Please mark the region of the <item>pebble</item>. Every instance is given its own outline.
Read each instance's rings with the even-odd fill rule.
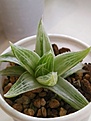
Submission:
[[[51,99],[49,103],[49,107],[52,108],[58,108],[60,105],[59,101],[55,99]]]

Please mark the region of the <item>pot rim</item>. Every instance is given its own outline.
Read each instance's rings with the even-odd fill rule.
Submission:
[[[71,119],[73,116],[74,118],[78,116],[83,115],[84,111],[87,112],[88,110],[91,106],[91,102],[86,106],[83,108],[71,114],[66,115],[61,117],[49,118],[41,118],[29,116],[22,113],[18,111],[13,108],[6,102],[1,94],[0,95],[0,107],[8,114],[12,117],[16,119],[18,118],[18,119],[22,120],[26,120],[27,118],[27,121],[31,120],[34,121],[32,120],[37,121],[37,120],[44,121],[53,121],[51,120],[55,121],[59,119],[59,120],[63,119],[61,120]],[[49,34],[48,33],[49,37],[61,38],[59,37],[63,38],[67,39],[67,38],[71,40],[72,41],[74,41],[80,44],[81,44],[86,47],[89,47],[89,45],[81,41],[80,40],[70,36],[61,34]],[[22,39],[15,43],[17,45],[23,44],[26,40],[27,43],[30,39],[31,42],[31,40],[36,38],[36,35],[32,35],[34,36],[27,37],[23,39]],[[8,52],[6,51],[10,51],[10,47],[8,47],[3,53]],[[86,115],[88,115],[87,113]]]

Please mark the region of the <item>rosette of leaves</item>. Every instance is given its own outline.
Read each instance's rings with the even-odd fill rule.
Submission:
[[[18,66],[7,67],[6,69],[0,71],[0,74],[6,76],[19,76],[19,78],[18,79],[6,94],[4,94],[4,97],[11,98],[19,95],[25,92],[33,90],[41,87],[46,88],[56,93],[61,98],[64,100],[73,107],[78,110],[82,108],[88,104],[89,103],[85,97],[72,85],[65,79],[68,76],[79,70],[83,67],[83,64],[81,62],[88,54],[89,53],[91,48],[90,47],[84,50],[76,52],[69,52],[55,56],[51,45],[50,40],[45,30],[41,19],[38,26],[38,29],[36,39],[35,51],[32,51],[27,49],[23,47],[17,46],[14,44],[10,42],[11,50],[12,51],[1,55],[0,56],[0,61],[3,62],[12,62],[18,65]]]

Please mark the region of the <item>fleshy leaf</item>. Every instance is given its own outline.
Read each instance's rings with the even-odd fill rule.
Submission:
[[[62,54],[59,55],[55,57],[54,64],[54,69],[57,73],[58,71],[58,75],[62,75],[63,74],[70,69],[83,60],[87,55],[90,51],[91,49],[91,47],[88,48],[82,51],[74,52],[70,52]]]
[[[34,73],[35,67],[36,67],[38,62],[40,58],[38,55],[39,54],[34,53],[36,52],[31,51],[19,46],[15,46],[15,45],[11,43],[11,47],[13,52],[15,56],[18,60],[22,67],[26,69],[30,74],[34,75]]]
[[[84,107],[88,104],[88,102],[84,96],[71,84],[66,80],[61,77],[58,77],[58,81],[57,84],[52,87],[46,87],[57,94],[64,100],[74,108],[78,110]]]
[[[25,70],[25,69],[20,66],[10,66],[12,67],[8,67],[0,71],[0,75],[5,76],[19,76],[26,71]]]
[[[89,52],[91,48],[88,48],[82,51],[76,52],[71,52],[58,55],[54,58],[54,54],[50,40],[43,26],[42,20],[40,20],[36,39],[35,52],[28,50],[22,47],[16,46],[11,43],[11,47],[13,54],[7,53],[0,56],[0,61],[3,62],[13,62],[21,66],[19,67],[26,70],[27,71],[23,73],[21,69],[17,71],[22,74],[21,75],[16,82],[4,96],[8,98],[11,98],[19,95],[25,92],[27,92],[41,87],[49,89],[57,94],[64,100],[74,108],[78,110],[82,108],[88,104],[88,102],[84,96],[71,84],[66,80],[64,78],[60,77],[60,75],[65,77],[72,73],[72,69],[75,70],[73,67],[77,65],[78,63],[82,61]],[[51,51],[50,56],[47,55],[49,51],[50,53]],[[8,70],[4,70],[3,72],[6,73],[4,72]],[[12,71],[14,72],[12,73],[18,73],[16,72]],[[12,66],[12,68],[11,71],[13,68]],[[35,78],[36,76],[36,80]]]
[[[45,53],[50,51],[51,49],[52,53],[54,53],[52,47],[51,42],[50,44],[50,40],[46,32],[45,31],[44,27],[43,26],[42,20],[40,20],[38,27],[37,37],[36,40],[36,44],[35,51],[40,57],[44,55]]]
[[[31,76],[28,72],[24,72],[19,78],[16,82],[10,89],[5,95],[4,93],[4,97],[11,98],[19,95],[25,92],[27,92],[41,87],[41,85],[37,82],[35,78]]]
[[[82,63],[78,63],[78,64],[63,74],[62,77],[65,78],[75,73],[83,68],[84,64]]]
[[[53,71],[54,67],[54,57],[51,51],[43,55],[39,61],[36,69],[35,70],[35,77],[37,77],[48,74],[48,73]]]
[[[11,52],[7,52],[7,53],[0,55],[0,62],[12,62],[17,64],[20,65],[20,64],[19,62],[16,58]]]
[[[52,72],[48,73],[49,74],[42,76],[38,76],[40,77],[36,78],[39,83],[43,85],[52,86],[54,86],[57,82],[58,78],[57,77],[57,72]]]

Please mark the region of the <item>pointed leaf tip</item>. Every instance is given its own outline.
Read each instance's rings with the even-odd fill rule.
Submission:
[[[91,49],[91,47],[90,47],[88,48],[87,48],[83,50],[75,52],[70,52],[61,54],[55,57],[54,66],[56,72],[58,72],[58,75],[62,75],[63,74],[70,69],[76,65],[80,62],[87,56]]]
[[[42,19],[41,19],[38,26],[37,34],[36,41],[35,52],[41,57],[47,52],[51,50],[53,54],[54,54],[51,43],[50,44],[50,40],[46,32],[43,24]]]

